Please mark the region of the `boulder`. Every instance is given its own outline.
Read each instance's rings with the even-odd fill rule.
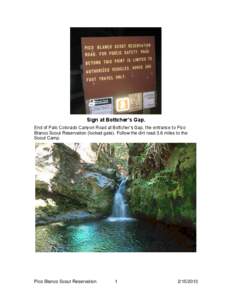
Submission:
[[[35,183],[36,191],[36,198],[39,202],[36,209],[37,217],[51,217],[61,212],[66,213],[75,209],[84,209],[88,213],[107,215],[111,213],[113,197],[116,184],[115,180],[112,178],[115,171],[112,169],[107,169],[101,170],[93,168],[93,172],[89,170],[91,164],[82,163],[82,159],[78,153],[67,146],[63,144],[36,144],[36,179]],[[42,207],[39,203],[43,203]],[[52,201],[48,202],[50,198]]]

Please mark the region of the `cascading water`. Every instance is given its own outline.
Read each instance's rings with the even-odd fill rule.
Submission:
[[[125,198],[125,194],[126,184],[127,178],[123,178],[120,184],[118,189],[115,194],[114,199],[113,205],[112,214],[108,219],[109,221],[134,220],[134,219],[130,217],[128,209],[128,205]]]

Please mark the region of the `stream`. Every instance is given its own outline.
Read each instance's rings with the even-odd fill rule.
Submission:
[[[178,228],[172,228],[163,224],[154,224],[133,218],[130,215],[125,197],[126,178],[123,178],[115,194],[113,204],[112,215],[105,219],[97,220],[80,224],[76,221],[55,223],[36,227],[36,251],[41,252],[180,252],[195,251],[195,247],[194,240],[180,232]]]

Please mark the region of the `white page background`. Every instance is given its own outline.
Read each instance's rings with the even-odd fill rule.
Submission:
[[[232,53],[231,34],[231,10],[229,1],[127,1],[122,1],[4,1],[0,4],[1,42],[0,50],[1,94],[1,224],[1,299],[146,299],[197,299],[201,297],[207,299],[231,299],[230,283],[231,279],[231,184],[231,108],[231,57]],[[182,124],[187,126],[190,135],[181,138],[109,137],[101,138],[101,142],[197,142],[197,253],[35,253],[34,244],[34,153],[33,124],[80,124],[86,121],[86,115],[69,115],[69,96],[70,91],[69,72],[70,43],[69,28],[82,26],[104,27],[119,26],[141,26],[162,27],[162,116],[153,115],[145,116],[147,125]],[[32,282],[36,279],[70,279],[75,278],[86,279],[90,278],[98,280],[98,285],[36,285]],[[199,285],[177,285],[177,279],[199,279]],[[98,138],[85,138],[84,142],[99,142]],[[81,142],[80,138],[72,142]]]

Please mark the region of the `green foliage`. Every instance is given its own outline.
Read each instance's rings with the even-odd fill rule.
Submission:
[[[102,168],[112,168],[118,171],[119,172],[122,170],[127,171],[128,169],[128,152],[129,150],[127,144],[123,143],[112,144],[106,143],[103,143],[99,144],[92,144],[92,147],[95,152],[96,150],[97,156],[97,161],[96,163],[97,167]]]

